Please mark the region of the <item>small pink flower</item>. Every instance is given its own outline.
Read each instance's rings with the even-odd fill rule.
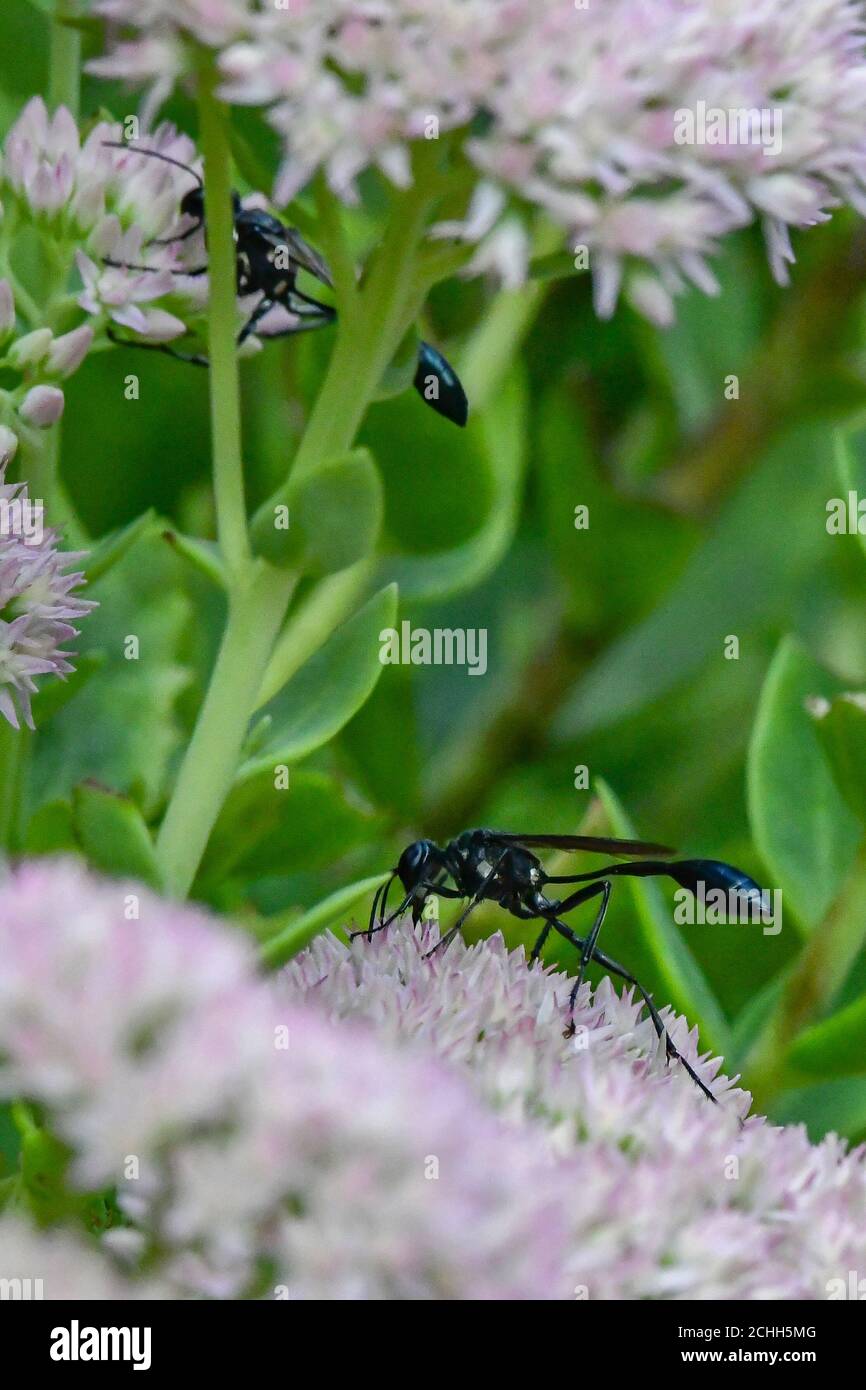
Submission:
[[[180,336],[186,331],[186,326],[180,319],[163,310],[144,310],[140,306],[172,292],[175,287],[172,272],[167,269],[152,274],[145,272],[137,273],[113,266],[100,267],[83,252],[77,251],[76,260],[84,287],[78,301],[82,308],[95,315],[105,312],[116,323],[126,327],[143,336],[148,336],[152,325],[155,330],[155,336],[161,341]],[[133,248],[140,242],[140,235],[132,238]]]

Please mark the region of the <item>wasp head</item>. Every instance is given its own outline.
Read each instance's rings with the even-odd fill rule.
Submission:
[[[407,847],[402,854],[398,863],[396,872],[406,892],[410,892],[424,880],[428,873],[432,864],[435,847],[430,840],[418,840]]]

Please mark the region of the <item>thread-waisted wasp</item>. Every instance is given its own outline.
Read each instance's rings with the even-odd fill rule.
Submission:
[[[667,1058],[679,1061],[708,1099],[717,1104],[715,1096],[674,1046],[650,994],[628,970],[598,949],[597,940],[607,912],[614,876],[667,876],[697,896],[702,887],[734,894],[763,907],[763,894],[757,883],[741,871],[721,861],[700,859],[667,861],[674,851],[653,843],[588,836],[515,834],[485,829],[468,830],[442,847],[429,840],[416,840],[404,850],[388,881],[376,891],[367,930],[351,934],[370,938],[411,907],[413,922],[418,923],[428,896],[469,900],[457,920],[427,955],[446,950],[473,910],[483,901],[494,901],[518,919],[544,922],[530,956],[530,968],[537,960],[552,929],[580,951],[579,970],[569,997],[569,1021],[564,1036],[574,1034],[573,1012],[575,1000],[591,960],[636,988],[646,1006],[658,1038],[664,1040]],[[647,858],[635,863],[615,863],[578,875],[548,875],[532,847]],[[561,919],[563,914],[597,897],[601,900],[589,934],[582,939]],[[397,908],[386,918],[387,897],[396,878],[400,881],[406,894]],[[548,884],[584,884],[562,899],[549,898],[545,892]]]
[[[329,324],[336,319],[336,310],[301,291],[296,284],[298,273],[304,270],[325,286],[333,286],[325,260],[306,242],[297,229],[286,226],[276,216],[261,208],[245,208],[239,195],[233,191],[232,200],[238,296],[261,295],[238,336],[238,346],[242,345],[270,311],[279,305],[298,321],[265,336],[276,339]],[[468,418],[468,401],[456,372],[439,351],[426,341],[420,341],[413,386],[427,405],[460,427],[465,426]],[[195,169],[159,151],[137,147],[121,141],[104,141],[104,145],[157,159],[183,170],[196,182],[181,198],[178,213],[191,222],[188,227],[174,236],[151,239],[150,245],[168,246],[188,240],[200,230],[206,235],[203,181]],[[203,355],[180,353],[168,343],[145,343],[120,338],[110,330],[108,336],[121,345],[160,351],[179,360],[207,366],[209,361]],[[107,259],[107,265],[139,271],[155,271],[155,266],[125,264]],[[195,278],[208,272],[207,264],[178,272]]]

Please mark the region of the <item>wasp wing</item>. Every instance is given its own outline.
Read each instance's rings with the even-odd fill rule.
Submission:
[[[650,842],[591,836],[523,834],[489,831],[490,840],[507,845],[512,844],[530,847],[544,847],[554,849],[580,851],[626,857],[631,856],[657,856],[668,857],[676,852],[671,848]]]
[[[290,259],[328,287],[333,287],[333,281],[327,264],[321,255],[305,241],[297,229],[283,226],[278,232],[269,230],[259,229],[259,235],[263,236],[276,248],[285,247]]]

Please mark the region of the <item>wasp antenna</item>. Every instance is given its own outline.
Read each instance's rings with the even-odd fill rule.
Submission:
[[[179,168],[188,174],[195,180],[198,187],[203,189],[203,181],[200,175],[190,166],[161,152],[135,146],[123,141],[103,141],[102,146],[124,150],[147,157],[151,157]]]

